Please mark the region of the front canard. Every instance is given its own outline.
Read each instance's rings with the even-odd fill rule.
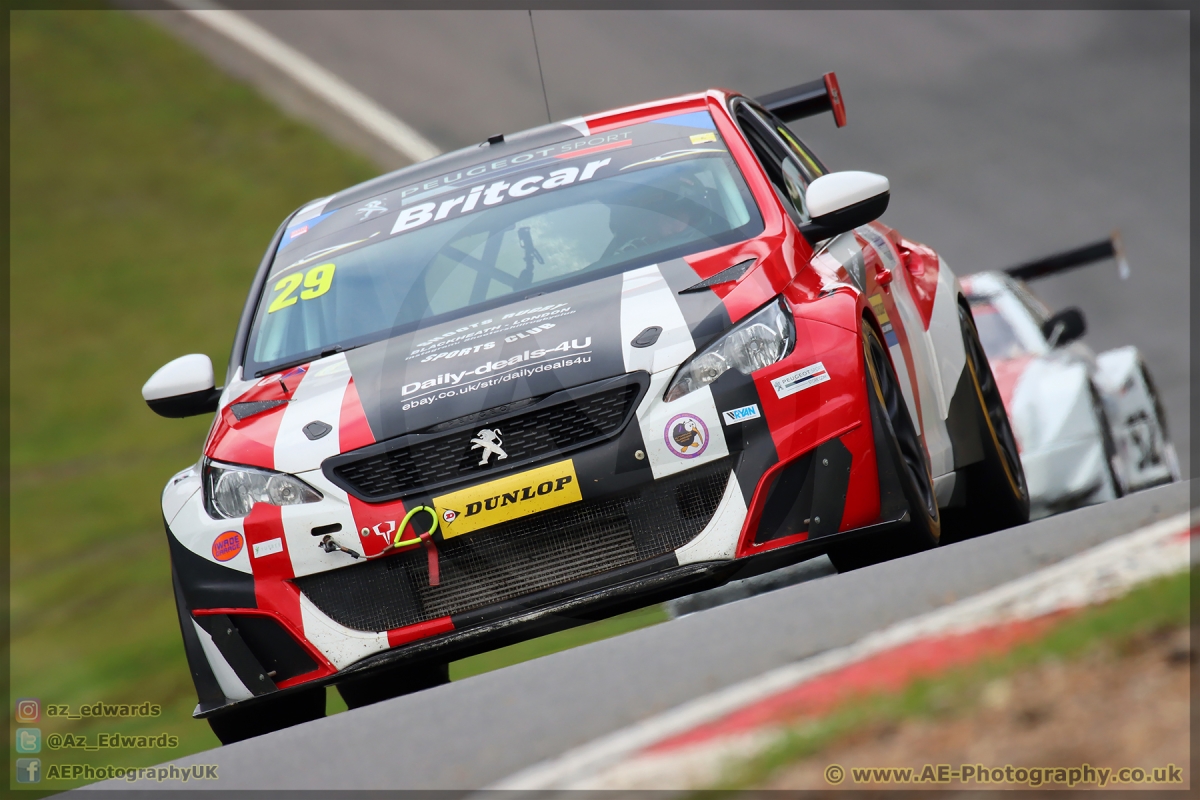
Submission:
[[[433,503],[438,515],[444,538],[450,538],[523,516],[576,502],[582,499],[572,460],[565,460],[433,498]]]

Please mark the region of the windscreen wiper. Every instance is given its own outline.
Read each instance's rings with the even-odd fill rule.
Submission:
[[[353,348],[344,348],[341,346],[335,346],[322,350],[317,356],[309,355],[300,357],[260,370],[255,373],[255,377],[261,377],[265,375],[301,365],[318,359],[327,357]]]

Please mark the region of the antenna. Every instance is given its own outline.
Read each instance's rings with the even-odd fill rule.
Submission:
[[[536,57],[546,110],[548,123],[552,122],[544,78],[541,62],[536,39],[536,33],[532,16],[532,9],[528,11]]]

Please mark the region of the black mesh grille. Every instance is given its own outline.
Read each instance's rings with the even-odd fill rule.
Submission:
[[[359,630],[382,631],[484,607],[670,552],[694,538],[711,518],[725,490],[731,470],[727,458],[708,466],[649,483],[644,488],[624,495],[577,503],[492,527],[439,545],[440,586],[428,586],[427,558],[423,549],[294,580],[296,584],[324,613],[345,626]]]
[[[640,393],[640,383],[626,383],[604,391],[536,409],[496,422],[506,457],[502,462],[492,457],[489,465],[480,465],[481,450],[472,448],[471,441],[479,431],[474,427],[419,441],[407,446],[383,452],[371,447],[360,457],[350,454],[332,459],[331,479],[363,500],[376,502],[397,497],[421,487],[439,486],[459,479],[473,477],[499,464],[509,467],[562,452],[616,434],[632,411]]]

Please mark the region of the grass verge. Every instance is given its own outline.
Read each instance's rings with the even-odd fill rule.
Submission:
[[[655,605],[570,629],[558,632],[471,657],[450,664],[450,680],[461,680],[472,676],[615,636],[666,621],[668,617],[663,606]]]
[[[666,621],[668,617],[663,605],[655,605],[515,644],[453,662],[449,665],[451,681],[456,681],[619,635]],[[330,687],[327,697],[326,713],[331,715],[348,709],[335,688]]]
[[[377,169],[277,111],[273,106],[146,21],[117,11],[14,11],[10,14],[11,196],[11,696],[41,700],[43,743],[52,734],[74,734],[95,745],[99,733],[175,737],[170,747],[115,750],[41,750],[43,776],[53,764],[148,766],[219,745],[207,726],[190,718],[196,700],[180,641],[158,499],[166,478],[198,458],[209,419],[166,420],[153,415],[139,398],[140,385],[162,363],[187,352],[209,353],[222,376],[231,335],[262,252],[280,219],[304,202],[374,176]],[[650,608],[455,663],[456,680],[663,620],[662,610]],[[158,716],[120,719],[71,719],[47,715],[51,705],[79,706],[99,702],[158,705]],[[44,779],[38,788],[57,791],[90,781]],[[329,711],[346,708],[331,689]]]
[[[140,400],[139,387],[158,366],[186,352],[209,353],[220,376],[245,293],[270,236],[284,215],[304,202],[377,174],[370,164],[331,145],[316,132],[281,115],[269,104],[145,21],[117,11],[15,11],[10,14],[11,224],[11,695],[42,700],[42,775],[54,764],[144,766],[218,745],[207,726],[189,718],[196,700],[181,646],[158,498],[168,476],[197,459],[209,419],[166,420],[153,415]],[[113,750],[50,750],[45,742],[52,733],[84,735],[94,745],[100,733],[174,736],[175,747]],[[48,716],[51,704],[77,708],[97,701],[157,704],[158,716],[122,719],[72,719]],[[60,790],[86,781],[44,781],[37,788]]]
[[[983,687],[992,681],[1045,661],[1077,659],[1096,646],[1106,645],[1121,651],[1148,634],[1183,627],[1189,623],[1190,573],[1185,572],[1152,581],[1109,603],[1084,609],[1062,620],[1040,639],[1018,646],[1001,657],[992,658],[937,676],[916,681],[900,693],[873,695],[851,701],[827,716],[795,726],[761,755],[730,767],[714,788],[716,795],[729,795],[761,785],[785,767],[816,754],[837,741],[867,727],[886,724],[914,718],[946,718],[970,713],[979,701]],[[704,791],[703,797],[712,797],[714,792]]]

